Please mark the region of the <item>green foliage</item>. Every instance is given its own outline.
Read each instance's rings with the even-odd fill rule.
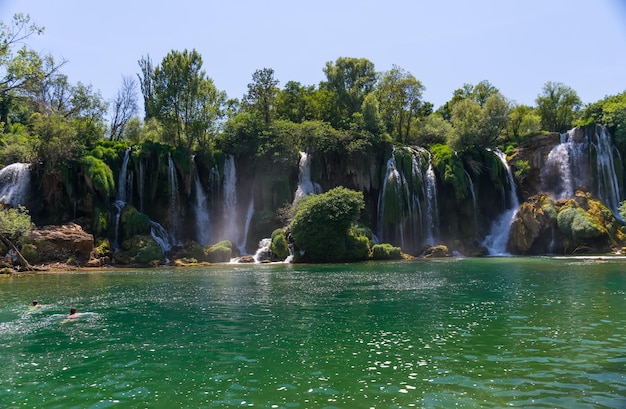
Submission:
[[[55,169],[57,165],[68,165],[69,163],[78,159],[82,153],[84,147],[77,137],[77,131],[68,120],[61,116],[57,115],[43,115],[36,113],[30,117],[33,149],[37,161],[44,163],[45,169],[50,170]]]
[[[327,62],[324,71],[328,80],[322,83],[321,87],[333,94],[338,113],[333,118],[333,126],[340,128],[347,128],[351,120],[353,114],[360,111],[366,95],[373,91],[377,80],[377,74],[372,62],[364,58],[339,57],[335,62]]]
[[[15,244],[21,242],[22,239],[28,236],[34,227],[27,209],[20,205],[18,208],[6,207],[0,209],[0,234]]]
[[[606,126],[613,136],[623,155],[626,151],[626,91],[619,94],[608,96],[603,99],[585,107],[580,116],[580,120],[576,122],[576,126],[581,126],[593,124],[600,124]]]
[[[436,144],[445,144],[448,139],[451,135],[453,131],[452,125],[447,121],[438,113],[434,113],[427,116],[420,121],[417,127],[417,132],[415,137],[414,144],[421,146],[430,146]]]
[[[233,246],[231,242],[227,240],[224,240],[219,242],[205,248],[205,255],[208,262],[215,263],[222,263],[230,261],[233,256]]]
[[[121,251],[115,253],[115,260],[121,264],[140,265],[145,266],[158,264],[164,262],[164,256],[160,247],[150,235],[135,235],[128,239],[123,241],[121,245]]]
[[[115,184],[112,171],[106,163],[99,159],[93,156],[88,155],[82,157],[80,161],[88,185],[89,185],[104,198],[114,195],[115,190]]]
[[[576,92],[571,88],[559,82],[548,82],[544,85],[542,93],[536,98],[537,110],[541,118],[541,128],[548,131],[563,132],[570,128],[575,120],[582,103]]]
[[[18,162],[29,163],[33,161],[33,154],[32,150],[31,137],[24,125],[20,124],[16,124],[12,125],[9,133],[3,134],[2,131],[2,124],[0,124],[0,164],[9,164]]]
[[[375,260],[383,260],[400,259],[402,258],[401,251],[401,247],[396,247],[388,243],[384,243],[380,244],[372,245],[372,258]]]
[[[343,259],[350,261],[360,261],[368,259],[370,250],[370,240],[363,230],[354,226],[349,231],[346,241],[346,253]]]
[[[35,245],[31,243],[24,243],[21,247],[20,252],[25,259],[31,264],[35,264],[39,262],[41,258],[39,251]]]
[[[284,230],[279,228],[273,231],[271,235],[271,241],[270,250],[277,258],[282,260],[286,259],[289,255],[289,247],[287,239]]]
[[[150,229],[150,220],[148,216],[140,212],[134,207],[130,205],[126,205],[122,210],[120,217],[120,224],[122,236],[124,238],[129,238],[135,235],[142,234],[148,234]]]
[[[258,116],[252,112],[240,112],[226,122],[224,130],[217,141],[217,148],[224,152],[238,156],[252,157],[256,154],[259,144],[258,138],[263,129],[263,125]]]
[[[267,131],[263,131],[259,137],[259,147],[256,156],[257,160],[268,169],[271,168],[275,171],[286,171],[291,169],[298,163],[299,153],[297,148],[293,141],[298,125],[288,121],[278,120],[271,123]]]
[[[514,175],[517,181],[524,181],[528,174],[531,168],[529,162],[526,160],[519,160],[514,163],[514,170],[515,168]]]
[[[469,194],[469,186],[462,160],[448,145],[436,144],[431,147],[432,159],[432,164],[437,170],[444,182],[452,186],[456,197],[459,201]]]
[[[217,90],[212,80],[208,78],[202,67],[202,58],[196,50],[179,52],[173,50],[164,57],[160,65],[153,68],[151,62],[145,59],[140,61],[143,76],[141,83],[147,118],[157,118],[162,125],[166,142],[188,151],[195,146],[202,150],[208,149],[210,143],[217,134],[224,114],[225,93]]]
[[[362,192],[357,192],[341,187],[337,187],[323,194],[307,196],[300,201],[290,227],[296,248],[305,252],[301,259],[302,261],[319,262],[328,262],[344,260],[347,255],[346,242],[350,227],[357,219],[364,206],[363,196]]]
[[[253,82],[248,85],[248,92],[244,97],[242,104],[243,109],[257,112],[265,124],[269,125],[273,118],[276,107],[275,101],[279,90],[277,86],[279,81],[274,78],[274,70],[270,68],[265,68],[260,70],[256,70],[253,76]]]
[[[580,207],[570,206],[562,209],[557,216],[557,223],[559,230],[575,240],[595,238],[600,236],[606,233],[596,221]]]

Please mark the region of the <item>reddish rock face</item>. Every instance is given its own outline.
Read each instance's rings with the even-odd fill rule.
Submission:
[[[46,226],[32,231],[28,241],[35,245],[39,253],[41,261],[54,261],[65,262],[71,258],[83,264],[88,261],[94,249],[94,239],[92,234],[87,233],[78,225],[73,223],[56,226]]]

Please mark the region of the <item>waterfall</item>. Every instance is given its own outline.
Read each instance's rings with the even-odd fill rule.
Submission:
[[[474,224],[475,228],[478,228],[478,222],[477,218],[478,210],[478,205],[477,198],[474,187],[473,182],[469,173],[465,170],[465,174],[468,180],[470,192],[472,197],[473,210],[474,218]]]
[[[619,206],[623,196],[620,191],[620,187],[615,169],[613,151],[619,156],[619,151],[613,146],[610,135],[605,127],[597,126],[595,129],[595,137],[591,145],[595,148],[596,154],[597,195],[604,204],[619,218]]]
[[[509,194],[509,199],[510,207],[494,220],[489,233],[485,238],[482,244],[488,249],[490,255],[507,255],[506,249],[508,242],[511,225],[519,206],[519,201],[517,195],[515,183],[511,169],[506,159],[506,155],[498,149],[495,153],[502,163],[507,172],[507,177],[510,189]]]
[[[271,253],[270,249],[271,243],[271,238],[264,238],[259,242],[258,247],[253,257],[255,262],[258,263],[263,262],[261,261],[271,260]]]
[[[9,165],[8,165],[0,170],[0,202],[10,205],[17,208],[20,205],[25,205],[28,199],[28,195],[30,186],[30,165],[26,163],[14,163]]]
[[[311,155],[304,152],[300,152],[299,171],[298,179],[299,181],[297,189],[295,193],[295,200],[303,196],[311,194],[319,194],[323,192],[320,185],[312,182],[311,177]]]
[[[138,195],[139,193],[140,208],[140,212],[144,213],[144,187],[145,181],[144,176],[145,178],[144,171],[143,162],[139,160],[139,187],[138,185],[139,190]]]
[[[166,229],[163,226],[156,222],[151,220],[150,223],[151,228],[150,231],[151,236],[160,247],[164,255],[171,250],[173,246],[170,240],[170,236]]]
[[[238,242],[237,205],[236,174],[236,169],[233,155],[227,155],[225,160],[224,167],[223,194],[223,204],[224,228],[223,235],[225,239],[229,240],[234,244]]]
[[[125,152],[118,180],[118,185],[117,200],[127,203],[128,183],[127,170],[130,157],[130,147]]]
[[[424,243],[433,246],[438,235],[437,227],[439,215],[438,214],[438,208],[436,184],[436,177],[431,163],[429,163],[428,169],[426,175],[426,188],[427,206],[426,217],[427,235]]]
[[[180,203],[178,179],[175,165],[171,153],[168,156],[168,177],[170,197],[169,200],[169,206],[170,234],[174,243],[178,243],[181,235],[181,207]]]
[[[557,199],[568,199],[573,197],[577,188],[581,187],[586,188],[597,197],[613,212],[615,216],[619,217],[618,207],[623,197],[616,171],[615,156],[621,161],[619,153],[612,143],[611,137],[604,126],[596,126],[592,131],[584,132],[582,128],[574,128],[561,135],[561,143],[553,147],[549,153],[541,173],[542,187]],[[595,175],[596,181],[592,180]],[[595,158],[595,169],[593,162]]]
[[[438,235],[438,211],[436,181],[435,175],[428,152],[421,148],[411,147],[394,148],[391,156],[388,161],[385,174],[379,196],[377,212],[377,238],[381,241],[399,245],[407,251],[418,251],[423,244],[433,245]]]
[[[211,242],[210,225],[210,220],[208,208],[208,199],[205,193],[197,171],[194,174],[194,186],[193,209],[196,225],[196,239],[198,243],[204,246]]]
[[[130,147],[125,152],[118,178],[118,184],[117,197],[114,206],[116,210],[114,218],[114,231],[115,233],[113,243],[113,250],[119,250],[119,228],[121,213],[127,202],[127,180],[128,182],[127,173],[128,164],[130,157]]]

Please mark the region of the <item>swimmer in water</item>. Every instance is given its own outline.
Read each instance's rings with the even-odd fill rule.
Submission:
[[[76,308],[74,307],[73,306],[70,310],[70,312],[67,317],[67,319],[71,319],[76,318],[79,316],[79,313],[78,313]]]
[[[32,307],[40,307],[38,300],[37,301],[36,299],[32,301]]]

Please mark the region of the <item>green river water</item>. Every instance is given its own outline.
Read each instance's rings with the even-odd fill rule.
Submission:
[[[486,258],[334,265],[225,265],[199,268],[53,273],[0,277],[0,408],[203,408],[224,407],[303,408],[626,408],[626,259],[556,258]],[[66,314],[74,305],[83,315],[66,321]],[[43,306],[27,308],[37,298]]]

